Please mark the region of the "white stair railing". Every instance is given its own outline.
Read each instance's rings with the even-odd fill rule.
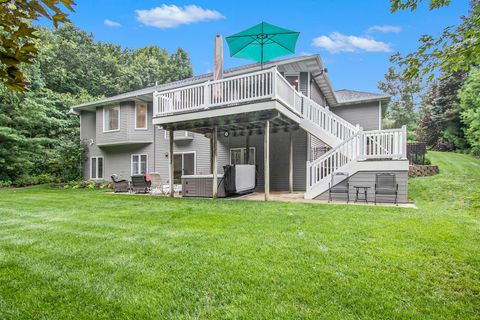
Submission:
[[[346,165],[355,161],[363,161],[369,159],[388,159],[392,160],[401,159],[406,159],[406,144],[407,138],[406,127],[404,126],[400,129],[364,131],[361,129],[352,136],[342,142],[320,157],[313,161],[307,161],[307,192],[321,183],[331,178],[332,173],[342,170]]]
[[[329,110],[328,107],[324,107],[315,102],[309,98],[303,96],[303,110],[302,115],[316,125],[328,133],[334,136],[342,141],[350,137],[355,134],[358,130],[355,126],[350,123]]]
[[[302,110],[303,98],[306,98],[301,92],[297,91],[295,87],[293,87],[276,69],[276,98],[286,106],[292,109],[301,116]]]
[[[323,181],[327,178],[331,176],[332,173],[337,171],[345,165],[353,161],[357,160],[359,152],[360,137],[361,132],[356,133],[320,157],[313,161],[307,161],[307,192],[316,185]]]

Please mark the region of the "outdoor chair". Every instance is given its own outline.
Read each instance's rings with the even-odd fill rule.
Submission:
[[[128,192],[129,190],[129,184],[127,180],[119,180],[117,175],[115,174],[114,174],[111,176],[113,189],[115,193],[124,192]]]
[[[397,201],[398,193],[398,185],[396,182],[396,175],[392,173],[378,173],[377,175],[376,173],[375,194],[375,205],[377,202],[377,195],[395,195],[395,204],[398,205]]]
[[[334,172],[331,176],[331,181],[329,184],[329,195],[328,202],[332,202],[332,194],[346,194],[347,198],[347,203],[349,203],[349,174],[345,172]]]
[[[150,193],[153,194],[163,194],[163,189],[162,185],[161,178],[160,174],[155,172],[151,172],[153,173],[149,173],[151,185],[150,188]]]
[[[141,174],[137,174],[139,175],[135,175],[131,176],[132,186],[132,192],[135,193],[146,193],[150,190],[151,182],[146,180],[146,176]]]

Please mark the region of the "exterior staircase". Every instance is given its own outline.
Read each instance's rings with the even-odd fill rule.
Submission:
[[[305,198],[312,199],[328,190],[332,173],[337,171],[348,172],[350,176],[360,171],[385,170],[404,170],[404,162],[395,161],[406,159],[406,128],[386,130],[363,131],[359,124],[355,126],[296,90],[275,68],[241,75],[215,81],[207,81],[201,84],[154,93],[153,101],[154,105],[154,116],[165,116],[180,113],[200,111],[212,108],[220,108],[243,104],[248,104],[268,100],[276,100],[296,115],[295,119],[301,128],[313,135],[333,148],[316,159],[307,162],[307,180]]]

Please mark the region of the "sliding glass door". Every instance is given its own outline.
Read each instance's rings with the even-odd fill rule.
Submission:
[[[195,165],[196,160],[195,157],[195,152],[187,152],[183,153],[178,153],[174,154],[174,184],[180,184],[182,175],[192,175],[196,174]]]

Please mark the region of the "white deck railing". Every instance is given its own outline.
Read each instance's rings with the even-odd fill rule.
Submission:
[[[216,107],[223,107],[272,99],[277,100],[300,116],[308,120],[316,127],[342,141],[353,135],[358,129],[347,121],[332,112],[327,108],[320,105],[299,92],[280,74],[276,68],[246,74],[215,81],[209,81],[196,85],[154,93],[153,101],[154,107],[154,116],[158,117],[172,115],[185,112],[193,112]]]
[[[344,166],[355,161],[361,161],[369,159],[388,159],[393,160],[406,159],[406,144],[407,138],[406,127],[404,126],[400,129],[366,131],[360,130],[346,140],[336,146],[320,157],[313,161],[307,161],[307,191],[323,181],[330,178],[333,172],[341,171]]]
[[[364,159],[374,159],[391,158],[395,159],[406,158],[406,143],[407,139],[406,132],[406,128],[405,126],[400,129],[376,130],[363,132],[362,147],[362,153],[360,156]]]

